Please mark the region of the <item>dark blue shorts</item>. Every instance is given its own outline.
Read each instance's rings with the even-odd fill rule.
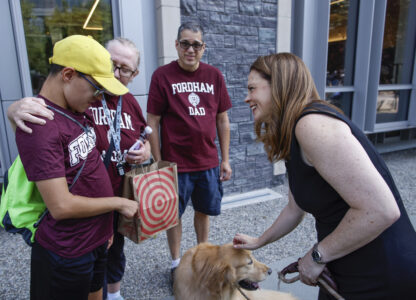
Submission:
[[[64,258],[44,248],[37,243],[33,243],[31,257],[31,277],[30,292],[31,300],[58,299],[72,300],[74,299],[87,300],[89,292],[95,292],[101,289],[103,285],[107,256],[107,242],[92,251],[82,256],[75,258]]]
[[[179,201],[179,216],[181,217],[184,212],[189,201],[191,199],[194,210],[207,215],[215,216],[220,214],[221,210],[221,202],[223,194],[222,182],[220,181],[219,174],[219,167],[218,167],[204,171],[188,172],[182,172],[178,173]]]

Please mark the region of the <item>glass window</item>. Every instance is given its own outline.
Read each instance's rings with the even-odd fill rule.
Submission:
[[[379,91],[377,101],[377,110],[376,123],[381,123],[401,121],[407,120],[408,110],[408,106],[410,94],[410,90],[390,90],[386,91]]]
[[[330,4],[330,20],[329,27],[328,50],[327,73],[327,86],[349,86],[353,84],[354,61],[356,34],[356,23],[358,19],[358,0],[333,0]]]
[[[341,109],[344,113],[344,114],[350,118],[351,118],[352,103],[353,93],[351,92],[333,92],[331,93],[326,93],[326,97],[325,99],[330,103]]]
[[[387,5],[384,31],[384,35],[381,66],[380,73],[380,84],[406,84],[411,83],[411,77],[414,55],[412,43],[410,43],[413,39],[411,28],[408,28],[409,19],[411,16],[409,7],[411,0],[388,0]]]
[[[102,44],[113,38],[113,29],[111,7],[111,0],[74,0],[70,1],[60,0],[21,0],[21,5],[28,56],[31,78],[33,94],[37,95],[49,71],[49,64],[48,60],[52,55],[52,51],[54,43],[70,35],[77,34],[90,35]]]

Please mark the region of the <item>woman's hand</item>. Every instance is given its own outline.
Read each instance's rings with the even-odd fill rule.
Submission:
[[[243,234],[241,234],[237,233],[233,239],[233,244],[234,248],[238,249],[242,249],[253,250],[260,248],[261,246],[258,238],[253,237]]]
[[[305,256],[299,260],[298,265],[298,269],[301,281],[306,284],[314,286],[318,283],[317,282],[319,276],[323,271],[326,265],[324,264],[319,264],[313,261],[312,257],[312,253],[313,249],[311,249],[311,250],[307,252]]]
[[[143,163],[149,159],[150,157],[150,145],[148,141],[144,142],[146,143],[144,145],[140,140],[139,142],[141,146],[139,150],[132,150],[127,153],[125,158],[127,163],[132,164],[139,164]]]

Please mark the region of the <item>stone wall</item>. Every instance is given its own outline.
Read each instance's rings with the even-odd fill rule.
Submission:
[[[228,90],[233,106],[229,113],[231,127],[230,160],[233,171],[232,179],[224,184],[224,194],[231,194],[245,192],[267,187],[271,187],[282,183],[282,176],[273,176],[273,165],[268,161],[262,144],[256,142],[255,137],[252,114],[248,106],[244,101],[247,91],[247,77],[251,63],[260,55],[265,55],[276,52],[277,0],[181,0],[181,22],[192,21],[198,21],[203,27],[205,31],[204,41],[208,44],[202,60],[220,69],[225,78]]]

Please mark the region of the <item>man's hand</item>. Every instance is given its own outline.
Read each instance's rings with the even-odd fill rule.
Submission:
[[[121,205],[117,211],[121,214],[130,219],[139,216],[139,205],[137,201],[135,201],[125,198],[121,198],[122,202],[123,201]]]
[[[220,180],[223,181],[227,181],[231,178],[232,172],[231,166],[230,166],[229,162],[222,161],[220,168]]]
[[[9,106],[7,113],[8,118],[13,128],[19,127],[23,131],[27,133],[32,133],[32,129],[26,126],[24,122],[29,122],[35,124],[43,125],[47,122],[40,117],[46,118],[52,121],[54,117],[54,113],[46,107],[44,100],[40,98],[30,97],[26,97],[15,102]]]

